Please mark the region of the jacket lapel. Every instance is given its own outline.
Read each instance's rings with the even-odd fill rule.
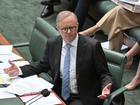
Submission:
[[[85,47],[84,46],[85,42],[83,37],[79,35],[78,43],[77,48],[77,52],[76,65],[76,76],[78,81],[79,76],[80,72],[79,74],[80,70],[81,65],[80,67],[81,63],[82,65],[84,54],[85,56],[84,50],[85,52]]]
[[[54,48],[54,53],[55,51],[54,55],[54,59],[55,59],[54,61],[55,71],[56,69],[55,74],[54,81],[56,81],[56,80],[60,75],[60,64],[61,56],[62,42],[62,38],[61,37],[57,37],[59,38],[57,39],[55,44],[56,44]]]

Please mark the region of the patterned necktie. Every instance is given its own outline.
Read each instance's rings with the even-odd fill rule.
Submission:
[[[66,53],[64,57],[64,65],[62,79],[62,90],[61,95],[65,101],[66,100],[69,98],[70,94],[70,84],[69,86],[70,82],[70,75],[69,71],[70,67],[70,49],[71,45],[69,44],[67,44],[66,47]]]

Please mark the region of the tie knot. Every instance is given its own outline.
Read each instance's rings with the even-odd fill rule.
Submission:
[[[72,45],[69,43],[67,43],[66,45],[66,49],[67,47],[69,50]]]

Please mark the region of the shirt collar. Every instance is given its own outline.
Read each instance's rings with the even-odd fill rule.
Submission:
[[[78,39],[79,38],[78,34],[77,34],[74,40],[70,43],[73,47],[77,47]],[[62,47],[65,47],[66,43],[67,44],[63,39],[63,43]]]

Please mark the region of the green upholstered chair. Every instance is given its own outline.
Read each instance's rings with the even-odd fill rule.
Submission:
[[[34,63],[40,60],[42,57],[44,53],[46,43],[48,39],[48,38],[57,36],[58,35],[59,35],[55,28],[53,27],[47,22],[43,19],[39,17],[38,17],[35,22],[35,24],[32,31],[30,42],[17,44],[13,45],[13,46],[17,48],[20,47],[29,47],[30,52],[32,59],[31,63]],[[51,78],[48,74],[44,73],[41,73],[40,76],[47,80],[51,82]]]
[[[35,22],[35,24],[32,31],[30,42],[17,44],[13,45],[15,47],[23,47],[28,46],[32,57],[32,61],[34,62],[39,61],[42,57],[44,53],[45,48],[45,44],[46,44],[48,38],[53,37],[58,35],[58,33],[54,27],[53,27],[49,24],[43,19],[39,17],[38,17]]]
[[[93,0],[93,1],[90,6],[89,13],[89,14],[92,18],[93,20],[97,22],[101,17],[103,17],[104,14],[108,12],[108,11],[116,6],[117,5],[110,0]],[[140,39],[139,31],[140,33],[140,25],[139,27],[133,28],[125,31],[125,34],[131,38],[135,40],[133,41],[138,40]]]
[[[109,97],[105,100],[103,105],[110,105],[111,102],[114,105],[124,105],[124,102],[125,100],[123,92],[127,90],[125,87],[122,87],[122,81],[124,66],[125,62],[125,58],[124,54],[119,53],[111,50],[105,49],[102,50],[104,51],[108,66],[110,72],[111,72],[113,80],[113,86],[112,91]]]

